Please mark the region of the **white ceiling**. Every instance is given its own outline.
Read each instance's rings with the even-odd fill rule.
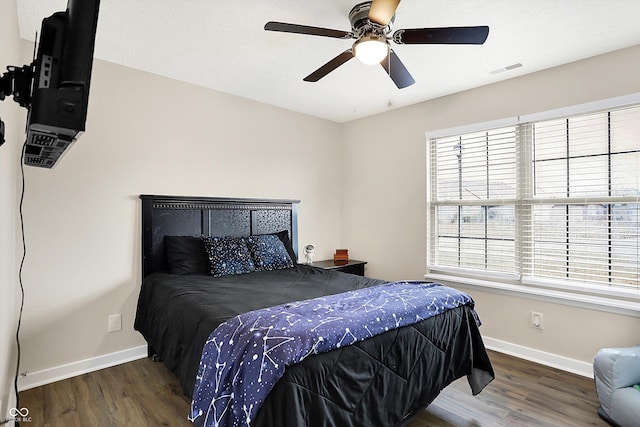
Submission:
[[[348,13],[359,0],[298,1],[294,0],[105,0],[101,3],[95,53],[96,58],[334,121],[343,122],[499,81],[627,47],[640,44],[640,0],[403,0],[397,9],[394,30],[407,28],[489,25],[490,31],[486,44],[478,46],[448,45],[394,45],[394,49],[417,82],[399,91],[380,66],[367,66],[353,59],[316,83],[303,82],[303,78],[351,45],[352,40],[263,31],[264,24],[271,20],[350,31]],[[17,0],[21,38],[33,41],[43,18],[66,8],[67,0]],[[495,73],[515,63],[522,63],[521,68]]]

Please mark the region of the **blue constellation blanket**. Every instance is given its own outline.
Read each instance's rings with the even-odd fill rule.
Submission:
[[[189,419],[197,426],[218,426],[231,427],[248,426],[269,392],[283,375],[286,367],[297,363],[311,355],[350,345],[393,329],[413,324],[459,306],[472,303],[471,297],[464,293],[435,283],[406,281],[391,283],[308,300],[294,302],[241,314],[223,323],[212,332],[204,346],[196,381]]]

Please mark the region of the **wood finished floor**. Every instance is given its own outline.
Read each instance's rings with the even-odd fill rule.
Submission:
[[[419,427],[569,426],[609,426],[595,414],[598,405],[593,380],[546,367],[491,351],[490,356],[496,372],[496,379],[478,396],[473,397],[464,378],[447,387],[435,401],[407,427]],[[186,417],[189,405],[176,380],[161,363],[155,363],[147,358],[25,391],[20,394],[20,406],[29,409],[30,423],[22,423],[21,426],[65,427],[140,426],[191,426]]]

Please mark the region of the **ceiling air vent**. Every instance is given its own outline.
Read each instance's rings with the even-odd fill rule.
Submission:
[[[499,74],[503,72],[508,71],[519,68],[523,66],[521,63],[517,63],[510,65],[503,68],[495,69],[497,70],[490,71],[490,74],[494,75]]]

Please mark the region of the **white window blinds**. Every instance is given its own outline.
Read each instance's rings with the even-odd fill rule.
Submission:
[[[517,249],[515,245],[517,186],[516,156],[517,128],[513,126],[492,130],[430,140],[430,168],[434,177],[431,181],[429,202],[431,243],[430,252],[434,264],[453,268],[515,273],[517,269]]]
[[[428,139],[428,268],[458,271],[462,274],[494,272],[512,274],[523,283],[546,282],[640,290],[640,105],[570,117],[526,123],[479,132]]]
[[[526,233],[523,237],[530,239],[531,249],[524,254],[523,276],[534,278],[550,278],[589,284],[638,288],[640,274],[638,259],[640,254],[639,235],[640,223],[639,198],[640,190],[640,106],[618,110],[601,112],[562,119],[537,122],[532,125],[533,139],[531,166],[533,180],[526,185],[532,190],[532,195],[524,200],[525,205],[523,222]]]

